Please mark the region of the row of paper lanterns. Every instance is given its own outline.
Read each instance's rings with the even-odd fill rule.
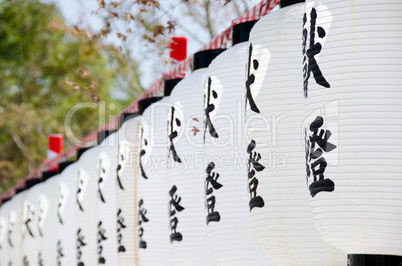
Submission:
[[[298,1],[281,1],[281,8],[260,19],[256,24],[249,22],[235,26],[233,30],[234,46],[227,50],[209,50],[195,54],[193,74],[182,80],[166,81],[164,99],[152,98],[141,101],[139,114],[128,115],[118,131],[99,138],[99,145],[80,152],[78,161],[61,165],[61,172],[39,183],[34,180],[28,181],[25,189],[3,204],[0,209],[0,265],[98,265],[303,265],[307,266],[340,265],[366,265],[372,261],[378,265],[400,265],[402,253],[402,142],[398,134],[401,130],[402,38],[402,1],[390,0],[385,5],[373,1],[309,0],[305,3]]]

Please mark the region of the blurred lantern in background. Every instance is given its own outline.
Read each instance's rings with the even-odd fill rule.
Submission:
[[[172,37],[170,43],[169,47],[170,49],[170,57],[178,61],[182,61],[182,60],[186,59],[187,55],[187,37]]]
[[[203,112],[204,84],[206,80],[207,67],[215,57],[221,53],[224,49],[218,49],[199,52],[195,54],[193,64],[193,73],[178,83],[172,91],[169,98],[171,105],[167,117],[168,133],[168,185],[166,193],[168,197],[170,228],[170,239],[174,265],[215,265],[206,234],[204,183],[205,179],[205,171],[203,163]]]
[[[43,260],[43,259],[38,246],[40,235],[38,224],[39,218],[39,196],[44,183],[40,183],[40,177],[26,181],[26,189],[25,193],[17,194],[25,197],[20,199],[23,199],[22,220],[21,220],[21,202],[17,197],[13,197],[14,205],[10,214],[10,216],[13,211],[16,218],[15,227],[16,231],[15,238],[13,243],[18,243],[20,238],[22,237],[21,247],[23,248],[22,253],[17,249],[21,246],[17,244],[14,248],[16,254],[10,253],[10,257],[14,260],[14,263],[18,265],[22,259],[23,265],[34,264]],[[18,232],[18,228],[23,231]]]
[[[47,154],[47,158],[45,161],[46,163],[46,160],[49,161],[56,158],[58,156],[63,152],[63,135],[61,134],[50,134],[48,138],[48,145]],[[50,171],[57,171],[57,167],[53,167]]]
[[[109,132],[99,146],[99,153],[97,159],[97,226],[98,230],[97,239],[98,264],[111,265],[109,266],[118,265],[117,248],[116,212],[116,193],[115,189],[116,183],[117,156],[118,146],[118,132]]]
[[[56,231],[55,233],[56,237],[56,257],[55,255],[56,264],[61,266],[76,265],[76,248],[77,240],[75,236],[76,234],[76,200],[77,184],[78,162],[67,161],[60,164],[58,168],[60,175],[57,190],[56,227],[55,225]]]
[[[23,223],[24,208],[24,203],[27,193],[26,189],[34,183],[36,183],[39,179],[35,179],[24,182],[24,185],[16,189],[15,193],[9,201],[7,201],[8,211],[7,230],[7,255],[5,259],[8,265],[15,263],[19,264],[22,260],[21,254],[23,254],[23,241],[22,232],[24,224]]]
[[[97,192],[98,187],[97,170],[97,159],[99,152],[99,146],[95,146],[87,150],[80,154],[78,162],[78,170],[76,182],[76,227],[75,233],[76,245],[76,255],[77,265],[81,263],[84,265],[97,265],[98,261],[98,254],[97,250],[98,244],[98,230],[97,207]],[[98,137],[99,143],[103,140]]]
[[[169,103],[167,97],[162,98],[151,98],[153,101],[140,101],[141,110],[144,110],[141,117],[141,126],[140,130],[141,138],[138,179],[138,191],[137,195],[138,221],[138,242],[139,264],[147,266],[158,265],[173,265],[171,255],[169,236],[169,218],[167,210],[167,184],[166,170],[168,142],[166,120]]]
[[[42,175],[42,179],[41,190],[39,194],[38,211],[38,237],[37,241],[38,249],[38,253],[42,261],[43,265],[50,265],[55,264],[56,255],[57,249],[57,234],[56,230],[57,214],[57,203],[58,205],[57,196],[57,191],[60,175],[56,172],[51,171],[49,172],[44,172]]]
[[[115,188],[116,192],[116,209],[117,243],[117,252],[119,265],[128,266],[133,264],[138,265],[138,255],[137,234],[137,208],[135,203],[137,202],[137,184],[139,149],[139,135],[140,121],[141,117],[136,114],[127,113],[122,116],[122,124],[118,132],[118,139],[119,143],[118,150],[116,182]]]
[[[9,199],[4,198],[1,203],[0,212],[0,265],[7,265],[9,264],[8,259],[8,251],[9,245],[8,238],[9,234],[8,233],[8,215],[10,207],[10,204]]]
[[[247,165],[242,163],[246,157],[246,142],[244,138],[245,112],[245,97],[246,93],[245,80],[245,67],[248,59],[249,33],[256,21],[252,21],[233,26],[233,47],[216,57],[209,66],[206,74],[207,78],[204,91],[204,129],[201,133],[205,141],[203,177],[206,209],[203,216],[207,226],[207,234],[213,257],[218,265],[271,265],[264,257],[256,243],[252,228],[248,203],[247,176]]]

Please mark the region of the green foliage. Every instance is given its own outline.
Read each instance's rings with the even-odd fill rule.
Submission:
[[[0,3],[0,167],[0,188],[4,191],[16,183],[37,167],[46,156],[48,133],[65,133],[64,122],[66,114],[76,103],[105,101],[107,107],[112,101],[117,107],[113,110],[106,109],[106,116],[118,113],[142,92],[139,82],[125,79],[134,69],[124,66],[124,57],[114,47],[102,45],[96,36],[87,37],[85,32],[75,31],[66,26],[61,16],[53,5],[44,4],[34,0],[5,0]],[[86,107],[75,114],[72,121],[73,132],[77,137],[82,137],[98,128],[98,110]],[[119,85],[129,97],[125,100],[117,100],[110,97],[110,92]],[[73,144],[65,140],[65,149]]]

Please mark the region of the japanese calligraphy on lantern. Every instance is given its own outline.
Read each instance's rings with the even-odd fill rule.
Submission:
[[[335,187],[334,182],[330,179],[325,177],[325,171],[327,166],[327,162],[324,155],[334,150],[337,146],[330,142],[330,139],[332,134],[330,130],[323,129],[324,122],[324,118],[318,115],[310,125],[308,130],[305,128],[306,162],[306,178],[308,183],[311,196],[314,197],[318,193],[324,191],[330,192],[334,191]]]
[[[57,248],[56,259],[57,265],[60,266],[62,265],[62,259],[64,256],[64,250],[63,252],[62,242],[59,240],[57,244]]]
[[[147,245],[146,240],[145,242],[143,238],[144,232],[143,223],[149,222],[149,220],[145,215],[147,214],[147,210],[145,209],[143,205],[144,203],[143,199],[140,199],[138,206],[139,207],[138,216],[138,225],[139,227],[138,232],[139,244],[139,248],[146,249],[147,247]]]
[[[177,188],[174,184],[169,192],[170,199],[169,204],[170,229],[171,231],[170,240],[172,244],[175,241],[182,241],[183,237],[181,233],[177,229],[179,221],[176,214],[179,212],[183,211],[185,208],[180,205],[181,199],[176,193],[177,192]]]
[[[78,172],[77,179],[77,183],[76,200],[76,204],[79,211],[84,212],[83,204],[83,200],[85,195],[88,183],[89,178],[86,172],[84,171],[79,170]]]
[[[68,200],[69,190],[66,184],[62,182],[60,182],[58,186],[58,197],[57,212],[58,222],[62,225],[64,224],[63,217],[63,212]]]
[[[14,211],[10,211],[8,217],[8,223],[7,238],[9,246],[12,248],[14,247],[14,245],[12,241],[12,237],[16,224],[16,213]],[[25,222],[25,219],[24,220]]]
[[[204,113],[205,111],[204,126],[204,142],[205,140],[205,135],[208,128],[210,135],[214,138],[218,138],[219,136],[215,129],[214,125],[213,125],[211,120],[210,113],[214,111],[215,110],[215,106],[213,102],[213,99],[217,99],[218,95],[216,91],[211,88],[211,84],[212,82],[211,77],[209,77],[207,83],[207,88],[206,93],[204,96],[205,102],[205,106]]]
[[[106,182],[110,172],[110,161],[106,153],[103,152],[99,154],[98,161],[97,169],[98,173],[97,172],[98,179],[98,193],[101,203],[106,203],[106,199],[103,190],[107,182]]]
[[[125,222],[125,220],[122,213],[122,210],[119,208],[117,212],[117,237],[118,249],[118,253],[122,252],[126,252],[126,249],[124,245],[123,244],[123,231],[126,227]]]
[[[168,130],[169,148],[169,152],[168,157],[169,155],[169,158],[171,153],[175,162],[181,163],[181,160],[177,153],[176,149],[175,148],[175,139],[176,139],[178,135],[178,131],[177,131],[181,126],[181,122],[179,118],[176,114],[177,113],[174,106],[173,106],[169,109],[168,120]]]
[[[24,266],[29,266],[30,264],[29,260],[28,260],[27,256],[24,256],[23,258],[23,262],[22,260]],[[10,262],[9,265],[12,265],[12,262]]]
[[[44,225],[47,217],[49,206],[49,201],[47,197],[45,195],[41,194],[39,195],[38,214],[38,221],[37,226],[38,224],[38,230],[40,237],[43,237],[44,235],[43,233],[44,229]]]
[[[248,161],[248,176],[249,192],[250,198],[249,202],[250,212],[254,207],[262,208],[265,204],[263,198],[257,194],[257,190],[259,182],[257,178],[257,173],[262,171],[266,168],[259,162],[261,159],[261,154],[255,151],[256,146],[256,142],[252,139],[247,148],[247,152],[249,156]]]
[[[24,210],[23,223],[23,233],[22,231],[23,238],[25,238],[27,234],[28,235],[33,238],[35,237],[32,231],[31,226],[31,225],[36,214],[36,211],[34,207],[31,203],[27,202],[25,202]]]
[[[246,88],[246,105],[248,104],[249,105],[251,110],[257,113],[261,113],[260,112],[254,100],[252,93],[251,85],[254,84],[255,80],[255,75],[251,72],[258,70],[259,66],[259,61],[256,59],[252,59],[253,50],[253,46],[250,42],[249,50],[247,67],[247,71],[246,84],[245,82]]]
[[[40,251],[38,254],[38,266],[44,266],[43,261],[42,254]]]
[[[211,222],[219,222],[221,218],[219,212],[215,210],[216,199],[214,195],[213,194],[214,190],[219,190],[222,186],[223,185],[218,182],[219,174],[214,171],[215,165],[213,162],[210,162],[206,168],[206,172],[207,176],[205,180],[205,188],[206,206],[208,214],[207,213],[206,221],[207,225]]]
[[[106,229],[103,228],[102,224],[103,224],[101,220],[98,224],[98,237],[97,241],[98,245],[97,249],[98,257],[98,264],[105,264],[106,262],[106,260],[104,256],[103,255],[103,247],[102,242],[106,240],[107,240],[106,233]]]
[[[325,29],[317,24],[317,20],[318,14],[316,9],[312,8],[310,12],[304,14],[303,19],[303,29],[302,36],[303,42],[302,46],[303,60],[303,77],[304,79],[303,84],[304,96],[307,97],[308,95],[308,82],[312,73],[314,79],[317,84],[321,86],[326,88],[330,88],[330,85],[323,75],[318,63],[316,56],[320,54],[322,50],[322,44],[319,40],[324,38],[326,35]],[[307,22],[309,16],[309,26]]]
[[[142,159],[142,158],[146,153],[146,149],[145,151],[147,144],[148,146],[148,142],[144,135],[144,131],[145,130],[141,129],[141,142],[139,163],[142,177],[146,179],[148,179],[148,178],[143,168]]]
[[[82,253],[82,247],[86,246],[85,240],[85,236],[82,233],[81,229],[78,229],[77,232],[76,252],[77,252],[76,256],[77,260],[77,266],[82,266],[86,265],[84,263],[81,259],[83,254]]]
[[[122,168],[122,165],[125,161],[125,159],[124,155],[120,153],[120,144],[119,147],[119,158],[116,173],[116,179],[118,186],[119,189],[124,190],[124,187],[120,177],[121,172]]]

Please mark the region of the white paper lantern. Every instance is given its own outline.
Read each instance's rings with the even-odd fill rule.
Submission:
[[[399,137],[402,126],[401,113],[402,55],[402,1],[394,0],[385,2],[370,0],[359,0],[348,2],[338,0],[307,1],[303,29],[304,72],[306,155],[308,171],[307,178],[314,218],[323,238],[329,243],[349,254],[402,255],[402,195],[399,190],[402,185],[402,143]]]
[[[97,207],[98,178],[97,177],[97,158],[100,151],[100,147],[96,146],[84,152],[80,157],[78,163],[79,167],[77,177],[76,206],[76,230],[75,234],[76,240],[76,254],[77,264],[83,263],[82,265],[98,265],[98,230]]]
[[[8,215],[10,203],[8,200],[7,202],[3,202],[0,208],[0,265],[8,265],[8,258],[9,260],[8,249],[9,244],[8,241]]]
[[[139,161],[137,202],[138,214],[137,218],[139,265],[143,266],[162,265],[173,265],[171,256],[170,241],[169,218],[167,210],[168,191],[167,180],[167,167],[166,169],[168,143],[166,121],[167,113],[169,105],[167,96],[161,100],[148,106],[143,113],[141,119],[141,127],[140,131],[141,137],[140,156]]]
[[[22,248],[23,246],[22,254],[22,258],[20,252],[12,256],[15,260],[13,261],[18,265],[21,261],[25,265],[35,264],[43,261],[43,255],[40,251],[38,245],[40,236],[38,224],[39,212],[39,196],[43,186],[43,183],[37,183],[26,191],[25,198],[23,202],[23,206],[22,221],[16,221],[16,229],[19,224],[21,224]],[[17,242],[19,238],[18,230],[16,230],[15,241]],[[17,218],[20,215],[15,214]],[[17,199],[14,196],[13,200]],[[11,211],[9,215],[11,215]]]
[[[39,194],[38,211],[38,243],[37,241],[38,249],[38,254],[41,254],[42,265],[52,265],[56,264],[57,244],[57,233],[56,229],[57,215],[57,191],[59,180],[60,175],[54,175],[47,180],[41,184],[41,190]]]
[[[18,264],[22,262],[21,254],[23,250],[22,235],[21,236],[22,231],[23,221],[23,205],[26,195],[25,190],[13,196],[10,201],[7,202],[7,215],[8,213],[7,222],[7,241],[8,243],[7,248],[6,265],[13,264],[11,265]]]
[[[97,169],[97,223],[98,229],[97,242],[98,264],[111,265],[111,266],[118,265],[117,248],[116,210],[116,193],[115,189],[116,182],[117,160],[118,137],[118,133],[115,132],[108,136],[99,146],[99,151]]]
[[[119,265],[125,266],[138,265],[138,259],[137,222],[137,183],[139,150],[139,140],[140,116],[137,116],[124,122],[118,132],[119,136],[119,147],[116,189],[117,239],[117,250]]]
[[[55,257],[56,265],[64,266],[77,265],[76,254],[77,256],[76,250],[77,242],[76,235],[77,231],[76,220],[76,197],[77,185],[78,163],[77,161],[64,169],[60,175],[57,191],[56,228],[56,234],[57,238],[56,247],[57,252]]]
[[[204,193],[205,171],[203,160],[203,116],[204,110],[203,105],[204,89],[207,67],[211,59],[202,68],[197,69],[188,77],[179,82],[171,93],[170,102],[174,105],[169,109],[168,118],[169,155],[168,160],[168,187],[167,194],[169,198],[170,232],[170,238],[174,264],[179,265],[215,265],[207,238],[205,212],[205,197]]]
[[[243,133],[245,118],[245,67],[247,62],[249,43],[247,41],[235,45],[218,56],[210,65],[207,72],[207,80],[204,93],[204,102],[205,113],[204,122],[207,126],[203,133],[205,140],[205,156],[203,177],[205,184],[205,203],[207,207],[204,217],[207,223],[207,233],[213,256],[218,265],[271,265],[263,255],[256,243],[252,227],[248,202],[247,177],[247,165],[242,163],[246,157],[246,151],[247,147]],[[246,29],[253,26],[250,22],[242,25],[238,25],[232,30],[238,34],[242,34]]]
[[[254,27],[250,35],[249,58],[246,71],[246,121],[248,133],[247,149],[249,204],[254,231],[257,241],[267,258],[277,265],[304,265],[308,266],[339,265],[346,265],[346,255],[327,244],[321,237],[314,223],[305,181],[302,177],[305,171],[304,148],[301,136],[301,131],[303,123],[304,100],[300,87],[302,83],[302,73],[300,69],[302,58],[300,54],[301,26],[304,9],[304,3],[299,3],[282,8],[263,17]]]

